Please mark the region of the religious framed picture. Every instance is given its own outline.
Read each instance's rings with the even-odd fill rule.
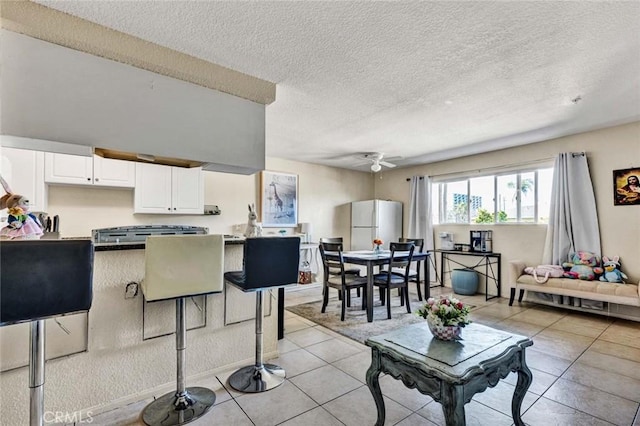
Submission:
[[[634,167],[634,168],[615,170],[613,172],[614,196],[614,205],[640,205],[640,167]]]
[[[263,227],[296,227],[298,224],[298,176],[294,174],[266,171],[262,171],[261,176],[261,218]]]

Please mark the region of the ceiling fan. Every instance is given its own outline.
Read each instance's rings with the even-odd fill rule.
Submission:
[[[375,152],[377,153],[367,153],[362,155],[362,158],[367,160],[371,162],[370,170],[375,173],[379,172],[383,166],[390,168],[396,167],[396,165],[388,161],[383,161],[384,153]],[[400,159],[403,157],[391,157],[386,160],[391,160]]]

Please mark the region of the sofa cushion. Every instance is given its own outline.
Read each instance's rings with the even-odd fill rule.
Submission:
[[[516,281],[517,285],[523,285],[528,289],[536,291],[557,294],[562,294],[574,297],[580,297],[585,299],[609,301],[613,303],[618,303],[637,306],[640,306],[639,286],[635,284],[625,284],[596,281],[589,281],[564,278],[550,278],[546,283],[542,284],[536,282],[533,276],[524,274],[518,277]]]

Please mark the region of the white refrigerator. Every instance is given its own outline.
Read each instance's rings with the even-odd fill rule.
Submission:
[[[384,241],[382,248],[389,249],[389,242],[397,242],[402,235],[402,203],[394,201],[374,200],[351,202],[351,250],[371,250],[373,247],[373,240],[378,237]]]

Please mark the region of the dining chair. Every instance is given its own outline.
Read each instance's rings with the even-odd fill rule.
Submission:
[[[324,238],[320,238],[320,243],[326,242],[327,243],[343,243],[343,237],[322,237]],[[360,274],[360,269],[356,267],[357,268],[345,268],[345,274],[359,276]],[[355,289],[357,290],[357,296],[360,297],[360,288]]]
[[[382,271],[374,276],[374,286],[377,286],[381,292],[381,299],[384,305],[386,298],[387,318],[391,320],[391,288],[396,288],[400,289],[401,305],[406,304],[407,313],[411,313],[408,286],[410,266],[415,246],[413,242],[390,242],[390,248],[391,254],[386,265],[386,270]],[[403,269],[405,274],[394,273],[393,268]],[[384,297],[382,292],[384,289]]]
[[[411,268],[409,270],[409,282],[415,282],[419,301],[422,301],[422,293],[420,285],[421,277],[421,261],[414,262],[416,267],[415,269]],[[423,252],[424,244],[424,239],[420,238],[400,238],[398,242],[413,242],[415,246],[415,250],[420,253]],[[401,275],[405,274],[405,268],[392,268],[392,273]]]
[[[350,290],[355,288],[363,290],[362,305],[362,309],[366,309],[366,303],[367,295],[366,291],[367,281],[366,277],[362,277],[352,274],[345,273],[345,266],[343,256],[343,247],[342,243],[338,243],[320,242],[320,251],[324,269],[323,298],[323,303],[321,312],[325,314],[329,296],[329,288],[333,288],[337,289],[341,298],[341,321],[345,320],[346,307],[350,305]],[[332,252],[337,254],[338,260],[327,259],[326,252]]]
[[[326,242],[327,243],[338,243],[343,244],[343,237],[322,237],[324,238],[320,238],[320,243]],[[345,269],[345,274],[349,274],[358,275],[360,274],[360,269],[358,268],[347,268],[349,269]]]

